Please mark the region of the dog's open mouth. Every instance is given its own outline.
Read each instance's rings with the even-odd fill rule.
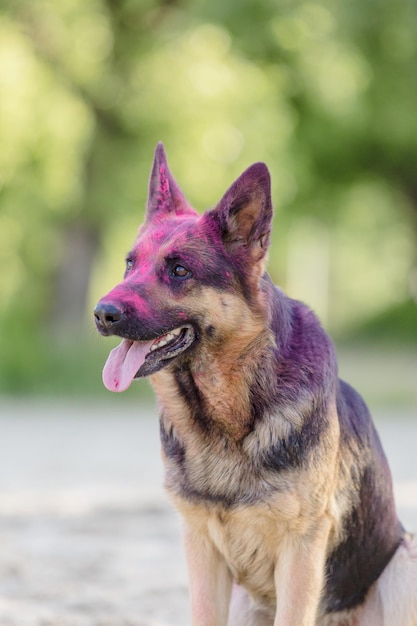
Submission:
[[[111,351],[103,370],[103,383],[110,391],[119,392],[126,390],[135,378],[147,376],[157,371],[167,364],[173,358],[185,351],[195,341],[195,333],[192,325],[186,325],[172,330],[152,340],[146,341],[133,341],[125,339],[115,348]]]

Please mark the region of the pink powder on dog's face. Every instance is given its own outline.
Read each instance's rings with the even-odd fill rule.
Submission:
[[[105,303],[115,303],[123,312],[130,309],[136,311],[139,316],[144,317],[148,317],[152,315],[152,311],[150,305],[144,297],[142,297],[134,291],[134,284],[130,290],[128,280],[126,279],[114,288],[100,300]]]

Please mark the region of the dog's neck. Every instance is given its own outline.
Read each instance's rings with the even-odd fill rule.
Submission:
[[[252,429],[257,415],[262,413],[266,405],[272,403],[276,380],[278,344],[284,341],[288,332],[286,321],[285,306],[269,279],[266,277],[265,286],[269,297],[265,299],[269,304],[262,314],[257,311],[250,331],[237,328],[233,334],[223,340],[220,345],[200,347],[194,358],[189,360],[183,368],[168,368],[152,376],[151,380],[159,400],[161,412],[175,428],[185,433],[189,430],[190,420],[203,431],[236,441],[242,440]]]

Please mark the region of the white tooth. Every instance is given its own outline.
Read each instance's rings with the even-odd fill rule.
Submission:
[[[165,335],[158,340],[157,339],[151,347],[149,351],[153,351],[164,346],[170,342],[177,337],[180,333],[180,329],[170,332]]]

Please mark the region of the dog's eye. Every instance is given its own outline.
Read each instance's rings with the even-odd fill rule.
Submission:
[[[133,259],[131,258],[127,258],[126,261],[126,270],[127,272],[131,270],[133,266]]]
[[[178,264],[173,267],[172,271],[172,275],[178,278],[182,279],[186,279],[191,277],[192,275],[190,271],[186,268],[180,264]]]

